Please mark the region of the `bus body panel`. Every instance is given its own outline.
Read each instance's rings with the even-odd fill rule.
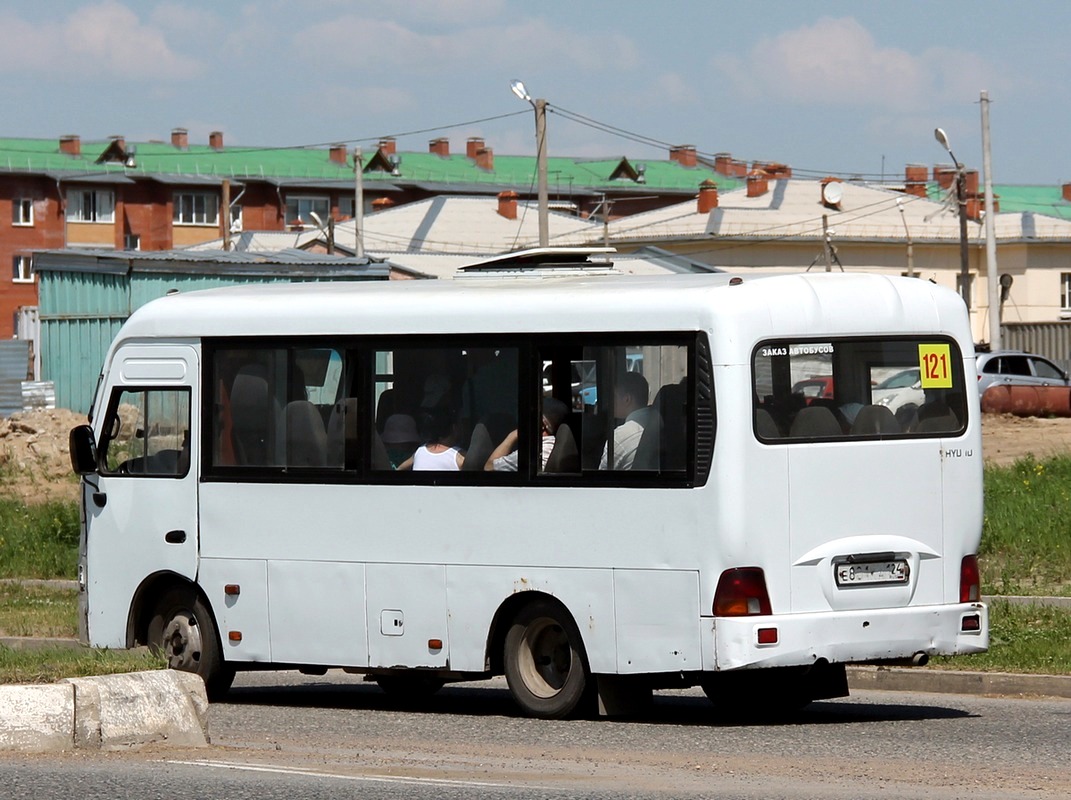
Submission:
[[[569,569],[523,566],[493,567],[450,565],[447,576],[450,635],[452,650],[451,669],[464,672],[483,672],[491,625],[498,608],[507,600],[526,593],[550,596],[563,605],[571,615],[581,635],[591,672],[612,674],[616,671],[617,655],[613,597],[613,571],[609,569]]]
[[[267,580],[269,603],[269,625],[272,659],[279,663],[323,665],[364,665],[369,663],[369,641],[370,621],[365,617],[366,569],[372,579],[371,566],[352,562],[276,560],[267,563]]]
[[[369,667],[449,667],[451,649],[448,632],[447,567],[440,564],[368,564],[367,569],[367,624],[369,648]]]
[[[702,669],[703,661],[700,629],[701,609],[698,571],[664,570],[634,570],[614,569],[615,626],[617,633],[617,654],[616,673],[624,674],[687,672]],[[651,603],[652,597],[658,597],[658,603]]]
[[[269,606],[267,561],[259,559],[235,559],[201,558],[198,582],[208,601],[216,620],[224,656],[228,661],[268,663],[273,661],[269,628]],[[237,587],[238,593],[228,595],[227,586]]]

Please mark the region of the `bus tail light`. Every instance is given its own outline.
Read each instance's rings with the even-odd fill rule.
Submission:
[[[770,615],[772,612],[763,570],[757,567],[747,567],[730,569],[723,572],[719,580],[713,603],[713,615],[725,617],[757,615]]]
[[[977,555],[968,555],[963,558],[961,565],[960,592],[960,603],[980,602],[980,576]]]

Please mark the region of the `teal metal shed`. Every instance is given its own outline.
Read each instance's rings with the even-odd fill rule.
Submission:
[[[391,271],[388,263],[374,259],[330,256],[295,250],[267,253],[208,251],[150,251],[144,252],[65,249],[34,252],[34,267],[39,283],[41,378],[55,383],[56,406],[87,413],[107,349],[125,320],[133,311],[150,301],[174,291],[186,292],[232,285],[324,281],[388,280]]]

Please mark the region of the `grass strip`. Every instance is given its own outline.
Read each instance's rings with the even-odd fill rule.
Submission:
[[[0,636],[21,637],[73,638],[77,636],[77,590],[65,589],[14,582],[0,583]]]
[[[1040,461],[1030,458],[1023,459],[1008,467],[987,467],[985,471],[985,512],[982,541],[979,554],[983,593],[1071,596],[1071,457],[1062,456]]]
[[[165,668],[166,662],[164,658],[142,649],[126,651],[99,650],[90,648],[50,647],[35,649],[14,649],[0,645],[0,684],[23,683],[51,683],[65,678],[91,676],[158,669]]]
[[[980,671],[1059,675],[1071,675],[1071,611],[1066,608],[1036,605],[1019,605],[997,600],[990,604],[990,650],[984,654],[950,657],[937,657],[930,664],[938,668]]]
[[[79,513],[76,503],[55,501],[29,505],[14,499],[0,498],[0,578],[75,578],[77,567],[79,532]]]

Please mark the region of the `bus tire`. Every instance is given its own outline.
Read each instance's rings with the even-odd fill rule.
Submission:
[[[572,618],[559,604],[546,600],[536,600],[523,607],[514,619],[506,635],[504,645],[504,671],[508,686],[515,700],[526,714],[543,719],[561,719],[586,710],[593,693],[594,684],[590,677],[580,634]]]
[[[149,647],[167,657],[169,668],[198,674],[204,681],[209,699],[217,699],[226,694],[234,677],[234,669],[225,664],[214,619],[198,594],[191,589],[178,588],[167,591],[160,599],[149,625],[148,636]]]

